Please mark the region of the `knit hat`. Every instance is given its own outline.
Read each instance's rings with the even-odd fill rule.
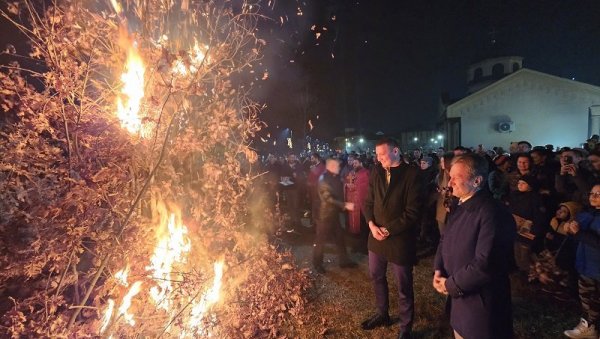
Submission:
[[[517,180],[526,182],[528,184],[532,191],[537,191],[539,187],[538,185],[539,185],[538,181],[536,177],[532,175],[527,174],[522,176]]]
[[[568,209],[570,214],[569,219],[570,220],[574,220],[577,213],[578,213],[583,209],[582,205],[574,201],[569,201],[559,204],[559,206],[564,206]]]

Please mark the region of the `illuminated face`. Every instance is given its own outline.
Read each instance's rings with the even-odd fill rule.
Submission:
[[[425,170],[429,168],[430,166],[428,162],[423,160],[421,161],[420,162],[420,168],[423,170]]]
[[[528,172],[530,169],[530,161],[528,158],[524,157],[519,157],[517,160],[517,168],[521,173]]]
[[[389,168],[395,162],[399,159],[398,153],[398,149],[385,144],[376,146],[376,151],[377,159],[381,164],[385,168]]]
[[[482,178],[479,176],[472,178],[469,172],[469,168],[464,164],[459,162],[454,164],[450,169],[450,175],[449,186],[452,187],[452,194],[460,199],[465,198],[471,195],[476,192],[478,188],[481,183]]]
[[[330,160],[332,161],[327,161],[326,165],[326,169],[330,172],[337,175],[338,174],[340,173],[340,162],[335,160]]]
[[[357,159],[354,159],[352,163],[352,165],[354,169],[358,169],[362,167],[361,161]]]
[[[600,185],[595,185],[592,189],[589,195],[589,197],[590,205],[596,209],[600,209]]]
[[[569,219],[570,215],[569,209],[565,206],[560,206],[555,215],[558,220],[564,221]]]
[[[522,180],[519,180],[517,184],[517,187],[520,192],[526,192],[531,190],[531,188],[528,183]]]

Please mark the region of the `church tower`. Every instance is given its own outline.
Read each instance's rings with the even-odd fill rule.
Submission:
[[[467,71],[467,83],[468,87],[467,94],[471,94],[478,91],[483,88],[504,77],[519,70],[523,67],[523,58],[519,56],[506,56],[502,57],[488,58],[470,65]]]

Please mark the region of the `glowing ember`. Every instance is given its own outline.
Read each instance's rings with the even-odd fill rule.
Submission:
[[[203,62],[206,56],[206,52],[209,48],[208,46],[200,47],[196,40],[194,46],[188,53],[190,59],[190,65],[188,66],[184,61],[179,59],[174,61],[172,67],[172,72],[177,75],[184,76],[188,75],[190,73],[197,73]]]
[[[151,276],[156,282],[158,286],[153,286],[150,290],[150,295],[158,307],[169,311],[171,307],[171,301],[168,296],[173,290],[171,281],[175,279],[172,275],[173,266],[178,263],[184,263],[186,260],[186,254],[191,250],[191,245],[187,235],[188,232],[186,226],[176,222],[175,214],[171,214],[168,221],[167,229],[168,233],[164,236],[160,238],[152,256],[150,266],[146,267],[147,270],[152,272]]]
[[[107,308],[104,314],[102,321],[102,325],[100,329],[100,333],[103,333],[106,329],[110,323],[114,310],[115,302],[113,299],[109,299],[108,302]]]
[[[117,98],[117,115],[121,122],[122,127],[126,128],[131,133],[138,133],[142,132],[142,122],[139,114],[141,106],[141,102],[144,95],[144,74],[145,70],[143,62],[136,49],[133,47],[129,49],[125,71],[120,78],[123,83],[121,94]],[[124,104],[122,96],[126,98],[126,102]]]
[[[128,312],[129,307],[131,306],[131,302],[132,298],[140,292],[142,283],[141,281],[136,281],[125,296],[118,310],[118,315],[123,317],[127,323],[131,325],[131,326],[135,325],[135,320],[133,319],[133,315]]]

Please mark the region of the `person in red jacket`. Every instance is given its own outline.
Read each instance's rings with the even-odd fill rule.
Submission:
[[[364,215],[363,205],[368,191],[369,175],[369,170],[363,167],[362,161],[356,157],[352,163],[353,169],[345,179],[345,191],[346,201],[353,202],[356,207],[354,210],[348,212],[347,219],[347,230],[350,235],[354,237],[354,242],[352,246],[353,251],[359,251],[366,248],[366,244],[368,228]]]

